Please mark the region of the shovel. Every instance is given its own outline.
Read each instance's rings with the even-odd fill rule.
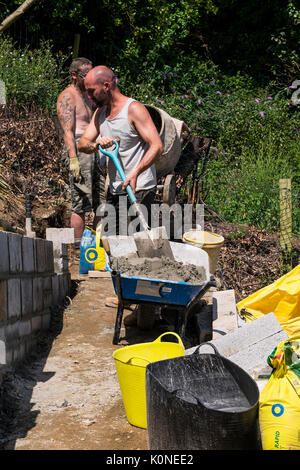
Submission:
[[[139,257],[158,257],[165,256],[174,260],[174,257],[170,245],[165,227],[158,227],[150,229],[145,219],[141,209],[138,203],[135,195],[130,185],[127,185],[126,189],[131,203],[135,207],[136,213],[140,221],[143,231],[135,233],[133,235],[136,245]],[[112,154],[108,152],[99,145],[99,148],[102,153],[112,159],[121,178],[124,184],[126,176],[118,157],[119,146],[116,140],[114,139],[115,149]]]

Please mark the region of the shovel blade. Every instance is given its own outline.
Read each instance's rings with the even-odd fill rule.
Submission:
[[[165,227],[158,227],[151,229],[140,232],[135,233],[133,235],[137,249],[138,257],[144,257],[151,258],[156,257],[160,258],[164,256],[174,260],[174,257],[172,251]]]

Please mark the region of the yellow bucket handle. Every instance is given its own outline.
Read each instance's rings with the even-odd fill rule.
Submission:
[[[166,332],[164,333],[157,338],[154,342],[161,342],[161,338],[166,335],[173,335],[178,339],[178,343],[183,346],[183,345],[182,341],[180,337],[177,333],[173,332]]]
[[[148,363],[152,362],[147,359],[140,356],[133,356],[131,357],[130,357],[126,363],[126,364],[130,363],[133,359],[138,359],[144,361]]]

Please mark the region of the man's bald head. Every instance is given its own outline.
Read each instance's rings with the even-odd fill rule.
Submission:
[[[97,66],[93,68],[92,68],[88,74],[86,76],[86,81],[98,84],[102,84],[105,82],[110,82],[114,84],[116,83],[114,74],[112,70],[105,66]]]
[[[116,85],[117,81],[112,70],[105,66],[96,66],[89,71],[85,78],[84,83],[86,89],[89,97],[91,99],[99,106],[107,105],[110,101],[114,93],[119,92]]]

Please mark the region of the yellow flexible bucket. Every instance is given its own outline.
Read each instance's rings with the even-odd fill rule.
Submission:
[[[224,238],[218,234],[200,230],[196,229],[193,229],[188,232],[184,233],[182,238],[185,243],[193,245],[203,249],[208,254],[209,260],[210,273],[213,274],[216,272],[218,264],[218,259],[220,250],[224,242]]]
[[[141,343],[129,346],[116,350],[113,354],[122,397],[127,419],[129,423],[135,426],[146,429],[147,425],[146,396],[145,379],[146,367],[148,363],[154,362],[180,356],[184,356],[184,347],[179,335],[173,332],[166,332],[159,336],[155,341],[146,343]],[[163,341],[160,340],[166,335],[173,335],[177,338],[178,343]]]

